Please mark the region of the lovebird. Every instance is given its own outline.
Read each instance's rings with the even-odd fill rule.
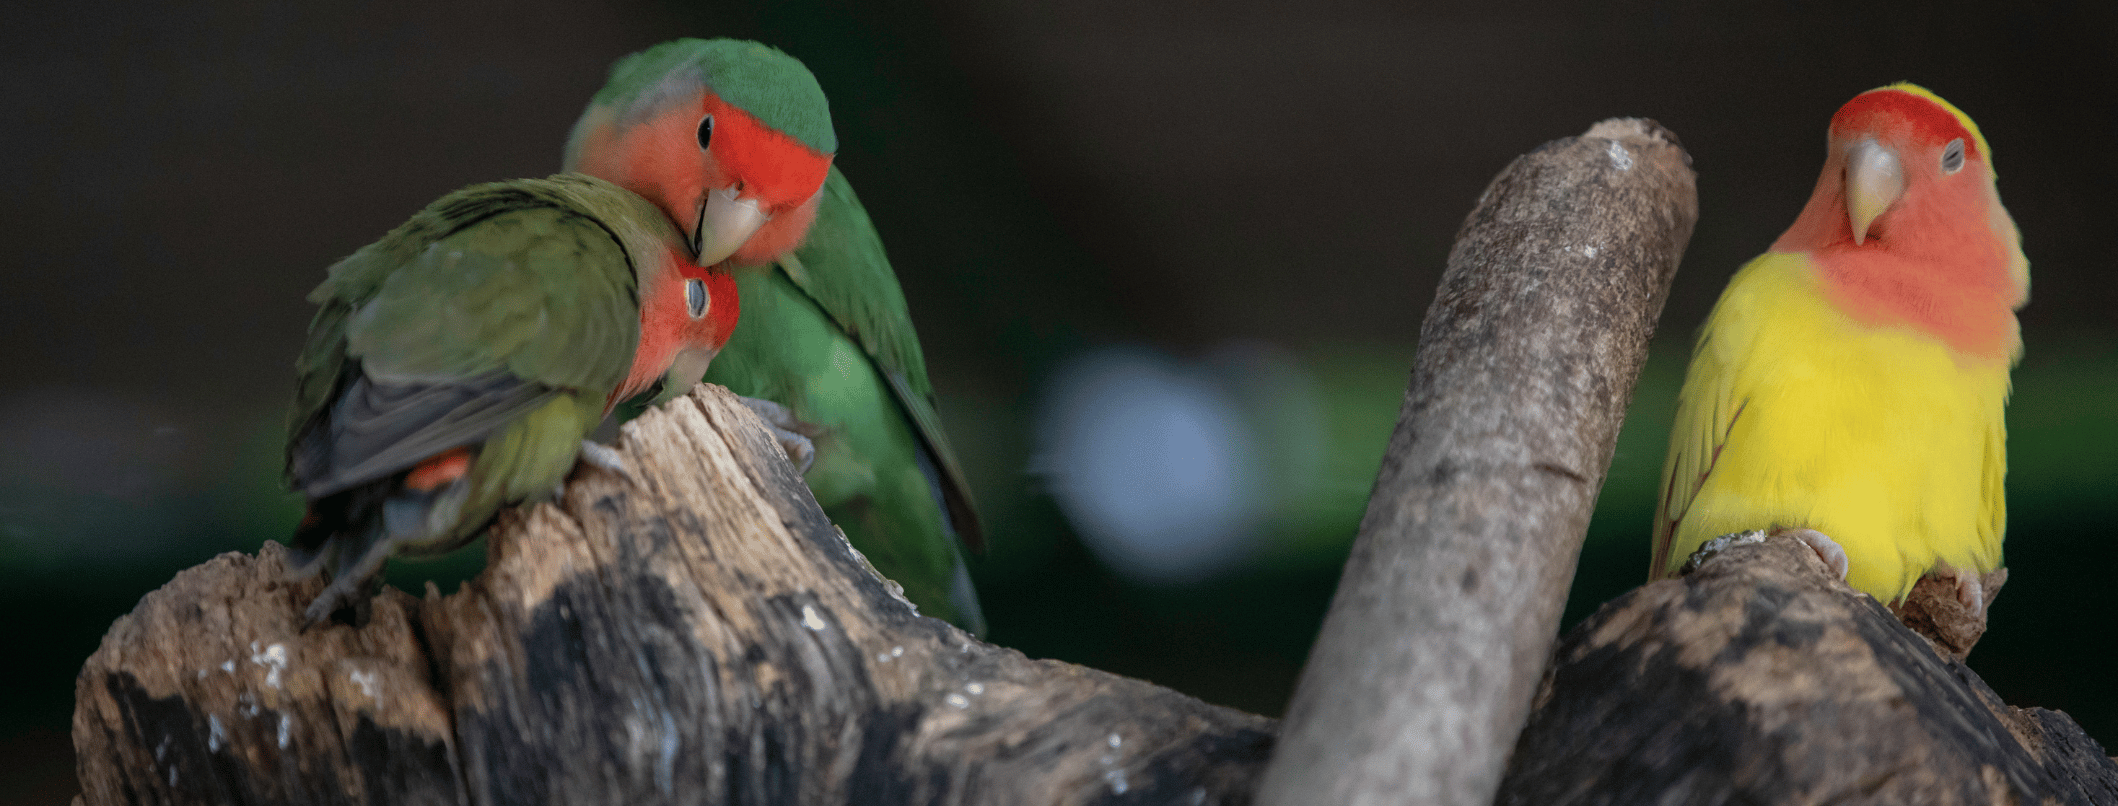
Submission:
[[[984,620],[959,545],[983,546],[972,495],[944,433],[916,333],[882,241],[845,176],[832,162],[838,145],[822,88],[804,64],[775,48],[748,41],[683,39],[658,45],[618,61],[574,128],[565,149],[565,168],[609,179],[654,201],[677,222],[720,209],[744,211],[740,225],[714,231],[700,253],[701,262],[728,260],[746,308],[743,322],[705,377],[742,396],[775,427],[823,509],[880,573],[897,583],[917,608],[982,635]]]
[[[649,201],[610,183],[576,173],[466,187],[441,198],[380,239],[335,264],[308,299],[319,306],[297,364],[297,385],[286,450],[286,481],[308,499],[306,514],[289,543],[296,576],[327,572],[332,582],[305,611],[310,624],[350,605],[359,623],[387,558],[443,554],[471,541],[503,506],[551,496],[584,450],[584,442],[617,403],[631,399],[660,402],[694,386],[736,325],[740,306],[733,276],[695,265],[688,238]]]
[[[1976,614],[1983,606],[1979,574],[2001,567],[2006,516],[2003,492],[2006,458],[2003,412],[2022,347],[2015,312],[2028,300],[2028,268],[2016,226],[1998,198],[1990,146],[1970,117],[1923,87],[1900,82],[1858,95],[1834,114],[1828,129],[1827,158],[1813,194],[1791,227],[1763,254],[1736,272],[1700,332],[1680,395],[1658,505],[1651,576],[1673,576],[1691,553],[1714,536],[1753,529],[1796,530],[1852,587],[1888,604],[1898,602],[1924,574],[1953,579],[1959,599]]]

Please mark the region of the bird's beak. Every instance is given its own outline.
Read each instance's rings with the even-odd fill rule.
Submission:
[[[721,262],[738,250],[769,218],[759,207],[756,198],[739,198],[736,188],[710,190],[699,208],[699,217],[692,234],[691,246],[698,266],[709,266]]]
[[[1905,181],[1901,160],[1895,151],[1868,137],[1855,142],[1849,151],[1845,177],[1847,206],[1853,237],[1857,245],[1865,242],[1872,222],[1892,205],[1904,193]]]
[[[686,392],[699,383],[713,359],[718,353],[719,349],[686,349],[678,352],[665,376],[669,387],[679,390],[678,395]]]

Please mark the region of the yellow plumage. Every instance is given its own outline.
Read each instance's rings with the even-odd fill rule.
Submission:
[[[1887,603],[1900,600],[1930,571],[1955,579],[1958,600],[1975,612],[1983,608],[1978,576],[2001,566],[2005,522],[2005,405],[2021,341],[2013,311],[2027,300],[2028,270],[2017,229],[1998,197],[1988,142],[1966,114],[1923,88],[1902,82],[1860,94],[1840,108],[1828,126],[1826,158],[1810,201],[1768,252],[1737,271],[1701,331],[1680,397],[1658,506],[1651,576],[1673,576],[1696,548],[1718,535],[1757,529],[1811,529],[1831,539],[1811,542],[1828,558],[1832,542],[1845,552],[1848,584]]]
[[[1887,602],[1899,599],[1936,561],[1981,572],[2000,566],[2004,519],[2005,427],[2002,411],[2009,391],[2009,361],[1964,357],[1939,339],[1906,327],[1863,325],[1835,306],[1824,296],[1816,266],[1806,253],[1767,253],[1737,272],[1702,330],[1680,397],[1658,509],[1656,576],[1671,575],[1704,541],[1725,533],[1772,527],[1811,527],[1835,539],[1848,553],[1848,584]]]

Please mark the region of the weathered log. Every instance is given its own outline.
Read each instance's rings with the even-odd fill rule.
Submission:
[[[1412,378],[1357,540],[1320,635],[1302,675],[1258,798],[1263,804],[1489,803],[1549,656],[1585,530],[1660,309],[1697,215],[1693,172],[1674,136],[1651,121],[1616,118],[1520,157],[1491,183],[1458,234],[1441,286],[1423,324]]]
[[[1244,802],[1272,744],[1272,722],[1136,681],[983,644],[940,621],[917,616],[850,548],[751,413],[718,387],[705,387],[623,428],[617,447],[628,474],[583,468],[556,502],[507,512],[490,532],[487,570],[451,595],[385,593],[362,628],[332,623],[301,631],[301,606],[322,587],[319,581],[288,582],[276,543],[256,555],[228,554],[181,574],[116,623],[78,677],[74,734],[86,804],[153,803],[939,803]]]
[[[2118,804],[2118,764],[2062,712],[2008,707],[1961,661],[1944,655],[1874,600],[1833,579],[1812,550],[1792,538],[1778,537],[1721,551],[1684,579],[1655,582],[1615,599],[1572,631],[1562,644],[1500,791],[1499,804],[1760,803],[1902,804]]]

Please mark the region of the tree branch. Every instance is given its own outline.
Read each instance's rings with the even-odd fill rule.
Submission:
[[[1353,552],[1289,709],[1279,750],[1266,773],[1258,801],[1264,804],[1488,804],[1549,655],[1583,537],[1653,328],[1696,217],[1694,174],[1674,136],[1649,120],[1612,119],[1519,158],[1489,185],[1460,232],[1424,325],[1413,375]]]

